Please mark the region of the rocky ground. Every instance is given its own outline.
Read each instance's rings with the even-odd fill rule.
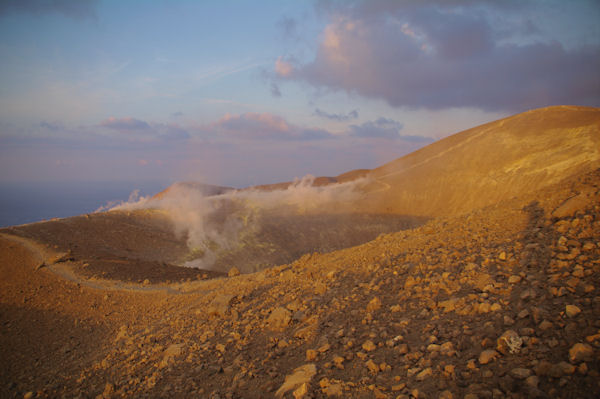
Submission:
[[[50,266],[38,268],[49,250],[4,234],[0,239],[0,354],[2,358],[0,387],[1,397],[91,397],[322,398],[326,397],[387,398],[594,398],[600,394],[600,170],[567,180],[542,192],[510,200],[454,218],[437,218],[418,228],[384,235],[364,245],[325,254],[308,254],[293,263],[242,276],[231,270],[230,277],[172,285],[119,286],[108,289],[101,281],[69,280],[57,275]]]

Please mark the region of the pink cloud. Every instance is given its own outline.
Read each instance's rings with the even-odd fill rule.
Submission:
[[[456,107],[473,107],[490,111],[514,111],[556,104],[597,105],[600,101],[600,46],[592,44],[586,47],[567,48],[558,42],[544,42],[532,40],[520,42],[500,41],[501,37],[488,18],[473,7],[466,7],[459,13],[450,6],[445,7],[403,7],[404,2],[358,2],[363,6],[354,9],[340,2],[331,16],[330,23],[324,28],[315,59],[303,65],[291,64],[279,57],[274,69],[279,78],[305,81],[316,87],[340,90],[370,98],[382,99],[394,107],[437,109]]]
[[[290,62],[283,60],[283,58],[282,57],[278,57],[275,63],[275,71],[279,76],[284,77],[290,77],[294,71],[294,67],[293,66]]]
[[[292,125],[283,118],[279,116],[268,113],[245,113],[239,115],[227,114],[216,122],[212,124],[205,130],[217,132],[227,136],[231,136],[244,139],[294,140],[306,140],[330,138],[331,134],[323,130],[314,128],[304,128]]]

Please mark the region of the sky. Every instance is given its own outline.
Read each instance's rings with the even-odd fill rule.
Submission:
[[[175,0],[0,0],[0,184],[54,182],[158,182],[162,184],[188,180],[238,187],[291,180],[308,174],[333,176],[353,169],[374,168],[461,130],[530,109],[561,104],[600,106],[600,2],[593,0],[507,0],[503,1],[439,0],[304,1],[300,0],[179,1]]]

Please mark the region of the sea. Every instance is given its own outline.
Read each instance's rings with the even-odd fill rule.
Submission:
[[[136,192],[141,196],[153,195],[161,191],[168,186],[168,183],[154,182],[48,182],[25,183],[17,182],[4,183],[0,182],[0,227],[5,227],[24,224],[56,218],[62,218],[94,212],[103,207],[107,207],[129,199],[131,194]]]

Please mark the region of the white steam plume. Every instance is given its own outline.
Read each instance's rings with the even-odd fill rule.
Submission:
[[[216,251],[233,248],[237,244],[242,232],[251,232],[257,229],[257,221],[261,212],[270,211],[293,212],[301,214],[320,211],[326,208],[335,209],[345,202],[352,202],[361,195],[357,188],[368,184],[368,178],[363,178],[350,182],[318,186],[313,185],[315,177],[308,175],[301,179],[296,179],[288,188],[269,191],[256,189],[234,190],[218,195],[206,196],[202,191],[192,185],[174,185],[160,195],[151,197],[138,197],[132,194],[129,201],[113,206],[109,210],[125,210],[156,209],[165,211],[172,221],[177,235],[187,237],[187,244],[191,252],[198,254],[197,258],[186,263],[185,266],[210,269],[217,256]]]

